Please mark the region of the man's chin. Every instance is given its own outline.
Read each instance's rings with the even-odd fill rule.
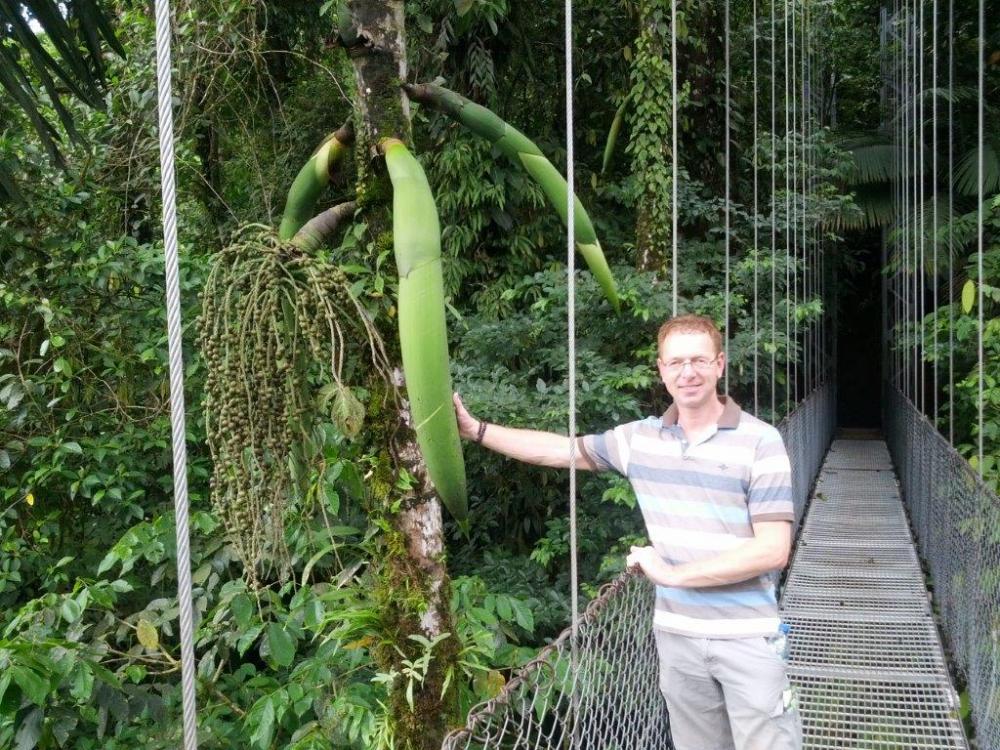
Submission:
[[[708,401],[709,395],[699,390],[700,391],[687,393],[680,391],[674,395],[674,400],[679,406],[688,407],[699,407]]]

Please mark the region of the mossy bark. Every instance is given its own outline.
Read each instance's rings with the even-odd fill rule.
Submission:
[[[427,474],[405,402],[406,393],[401,370],[397,368],[395,386],[404,401],[398,404],[389,388],[381,398],[373,398],[368,423],[375,426],[373,438],[384,447],[378,470],[369,481],[372,515],[382,520],[384,547],[377,593],[384,634],[383,644],[373,651],[380,672],[398,673],[390,697],[395,744],[400,750],[437,750],[453,718],[454,688],[442,697],[445,674],[456,664],[458,648],[450,611],[450,585],[446,569],[442,509]],[[356,115],[357,202],[367,225],[367,239],[374,254],[392,242],[392,188],[378,145],[383,138],[394,137],[412,146],[409,103],[400,85],[406,80],[404,13],[402,0],[346,0],[341,17],[341,37],[347,44],[357,88]],[[414,685],[412,709],[406,696],[407,678],[401,674],[403,659],[414,660],[423,655],[423,648],[409,637],[416,634],[430,641],[445,633],[452,634],[434,647],[427,675]],[[396,342],[394,323],[386,320],[385,342]],[[390,347],[390,356],[399,361],[398,343]],[[406,474],[414,480],[406,490],[400,478]]]

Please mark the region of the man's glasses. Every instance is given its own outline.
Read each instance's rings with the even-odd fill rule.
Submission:
[[[718,354],[716,357],[710,358],[701,356],[683,359],[672,359],[665,362],[664,365],[666,372],[671,375],[680,375],[686,365],[690,365],[694,371],[701,373],[707,372],[712,369],[718,358]]]

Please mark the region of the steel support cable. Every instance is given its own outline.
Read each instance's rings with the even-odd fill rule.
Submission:
[[[790,47],[789,43],[788,14],[790,0],[784,0],[784,47],[783,51],[784,71],[784,109],[785,119],[784,136],[785,212],[785,232],[784,236],[785,256],[785,325],[786,347],[785,378],[785,414],[790,412],[790,398],[791,360],[792,354],[789,297],[790,275],[790,253],[789,242],[790,234],[791,196],[790,143],[789,64],[788,56]]]
[[[905,391],[905,369],[903,341],[903,331],[905,310],[903,306],[907,231],[906,212],[906,102],[906,73],[904,64],[906,44],[904,21],[904,4],[896,2],[896,16],[893,21],[896,80],[896,94],[893,102],[895,109],[893,115],[896,125],[896,225],[895,262],[896,272],[893,279],[896,313],[893,322],[893,342],[896,371],[896,386]]]
[[[935,317],[932,326],[932,366],[933,370],[932,393],[933,424],[938,425],[938,402],[939,394],[938,363],[939,359],[937,326],[938,300],[938,292],[940,275],[938,265],[938,195],[937,191],[938,159],[938,114],[937,110],[938,92],[938,5],[937,0],[932,0],[932,82],[931,89],[933,93],[931,122],[932,140],[932,275],[932,309]]]
[[[731,121],[730,79],[730,0],[724,0],[724,68],[725,109],[724,122],[725,196],[724,229],[725,233],[724,246],[725,257],[724,262],[724,347],[725,361],[729,361],[730,326],[730,278],[731,274],[730,263],[731,241],[730,237],[731,223],[731,208],[730,204],[731,176],[730,131]],[[729,394],[729,367],[725,367],[723,383],[724,394]]]
[[[676,316],[678,312],[678,286],[679,282],[678,267],[679,254],[678,249],[678,179],[679,171],[678,164],[679,160],[678,147],[678,103],[677,74],[677,0],[670,0],[671,21],[670,25],[671,65],[671,133],[672,177],[671,181],[672,265],[672,315]]]
[[[791,303],[789,310],[791,329],[790,350],[791,374],[791,405],[798,403],[799,395],[798,383],[799,375],[798,347],[799,341],[799,327],[797,314],[798,292],[798,280],[799,226],[798,222],[799,160],[800,141],[799,134],[800,121],[797,68],[798,62],[797,37],[797,0],[791,0],[791,78],[790,82],[791,98],[791,173],[789,266],[791,275],[789,290],[785,293],[790,295]]]
[[[984,445],[984,315],[983,311],[985,278],[984,273],[984,235],[983,231],[984,215],[984,102],[985,15],[984,0],[979,0],[978,9],[978,47],[977,118],[977,275],[977,314],[978,344],[977,349],[978,363],[978,468],[980,479],[983,479]]]
[[[926,378],[924,334],[925,295],[925,282],[926,200],[925,189],[926,185],[925,150],[924,69],[925,65],[924,43],[925,27],[924,20],[925,0],[918,0],[919,6],[917,17],[918,29],[915,53],[918,57],[917,116],[919,194],[919,250],[916,277],[918,294],[915,312],[919,334],[918,353],[918,404],[922,413],[926,413]]]
[[[949,359],[948,363],[949,381],[948,387],[949,419],[949,442],[954,444],[954,312],[953,269],[954,236],[953,232],[954,218],[954,157],[953,89],[954,83],[954,0],[949,0],[948,9],[948,77],[948,246],[949,339]]]
[[[757,0],[752,1],[752,46],[753,62],[752,66],[753,90],[753,126],[752,131],[753,145],[752,149],[753,193],[753,318],[754,335],[753,340],[754,416],[759,416],[759,304],[759,192],[758,97],[758,35]]]
[[[571,620],[571,671],[575,682],[579,662],[578,655],[578,560],[577,523],[576,382],[575,310],[575,192],[573,78],[572,0],[564,0],[564,19],[565,115],[567,166],[566,171],[567,187],[567,330],[568,385],[569,488]],[[574,701],[572,719],[574,730],[577,717]]]
[[[770,7],[770,120],[770,220],[771,228],[770,263],[771,264],[770,315],[771,338],[770,345],[770,420],[776,419],[777,409],[776,396],[777,392],[776,363],[777,339],[776,314],[777,308],[777,189],[777,138],[776,133],[777,125],[776,48],[777,44],[775,4],[778,0],[770,0]]]
[[[903,291],[902,312],[903,316],[904,374],[905,392],[909,398],[913,393],[911,386],[911,361],[908,347],[911,286],[909,282],[912,220],[911,210],[912,196],[911,186],[912,174],[912,164],[910,147],[911,101],[912,88],[910,71],[911,65],[910,49],[911,31],[909,0],[904,4],[904,47],[903,66],[905,94],[903,103],[904,193],[904,242]]]
[[[917,346],[918,312],[919,257],[921,232],[919,221],[921,207],[919,201],[919,182],[920,178],[918,160],[918,115],[919,101],[918,69],[917,14],[915,9],[911,21],[911,47],[913,58],[911,69],[912,81],[911,101],[913,110],[911,123],[913,130],[912,140],[912,200],[913,216],[911,224],[913,232],[911,283],[912,287],[910,312],[913,343],[911,354],[912,359],[913,397],[915,403],[919,403],[920,373],[919,351]],[[914,9],[917,3],[923,0],[915,0]]]
[[[184,750],[197,750],[197,731],[194,646],[190,558],[185,412],[182,348],[174,159],[171,66],[171,25],[169,0],[155,0],[157,97],[165,266],[174,494],[181,660],[183,742]]]
[[[808,302],[809,288],[808,284],[811,265],[809,255],[810,249],[808,225],[809,166],[810,152],[808,142],[810,129],[809,122],[810,112],[807,97],[807,59],[809,52],[807,40],[807,32],[809,0],[803,0],[801,14],[800,56],[801,112],[801,156],[800,161],[802,177],[801,182],[801,212],[802,226],[801,235],[802,263],[802,275],[801,299],[804,304]],[[809,393],[811,384],[810,375],[811,360],[810,343],[810,326],[808,322],[803,328],[801,335],[803,394]]]
[[[895,182],[894,197],[896,204],[894,215],[895,220],[893,289],[894,293],[893,343],[894,382],[897,388],[903,389],[903,377],[901,335],[901,325],[903,309],[902,286],[903,250],[905,239],[905,226],[903,140],[903,52],[904,44],[901,25],[902,5],[896,0],[893,22],[893,66],[895,83],[894,87],[893,106],[894,139],[895,143],[894,155],[895,163],[894,176]]]

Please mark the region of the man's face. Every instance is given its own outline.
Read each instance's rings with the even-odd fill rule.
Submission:
[[[716,351],[710,336],[704,333],[688,333],[676,332],[667,336],[660,347],[658,367],[661,378],[679,408],[700,408],[717,396],[716,386],[725,369],[725,354]]]

